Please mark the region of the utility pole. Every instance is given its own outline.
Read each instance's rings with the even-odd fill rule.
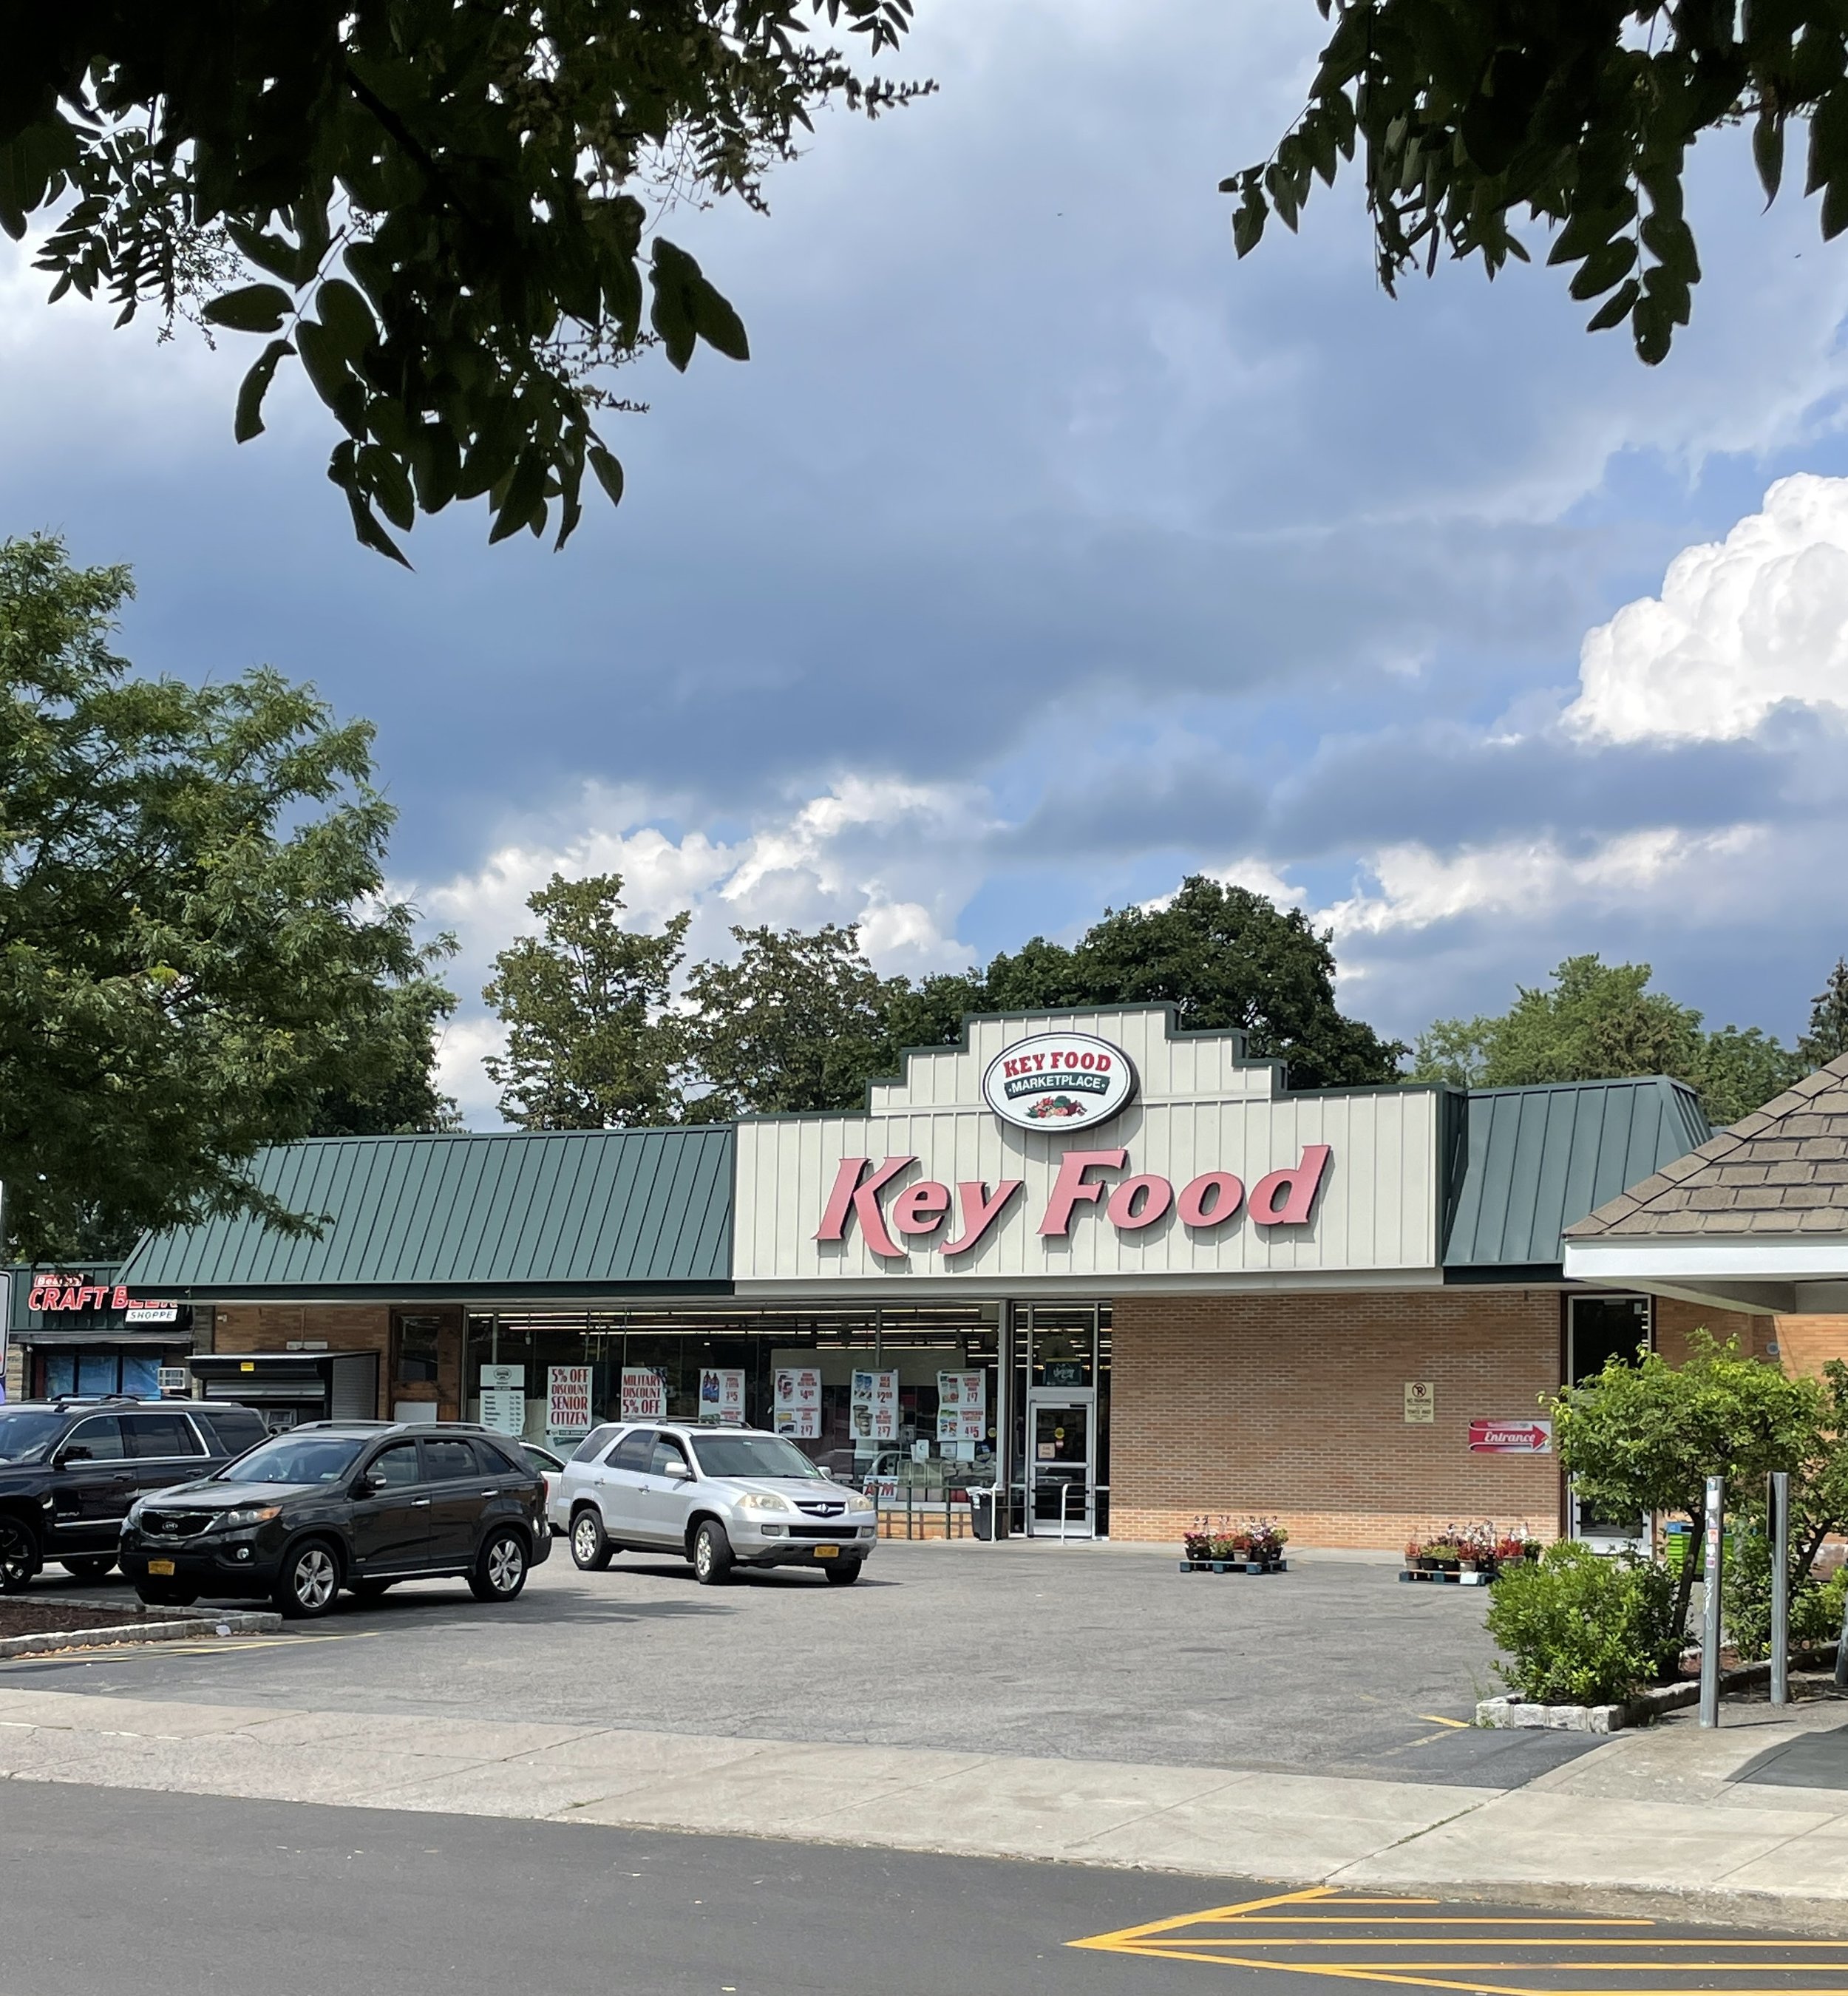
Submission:
[[[1773,1471],[1768,1477],[1771,1533],[1771,1658],[1770,1702],[1774,1707],[1789,1705],[1789,1530],[1790,1474],[1787,1471]]]
[[[1724,1478],[1714,1475],[1705,1479],[1702,1639],[1698,1722],[1702,1728],[1717,1727],[1719,1722],[1719,1662],[1723,1549]]]

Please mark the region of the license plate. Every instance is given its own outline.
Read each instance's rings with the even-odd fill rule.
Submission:
[[[172,1577],[175,1572],[175,1562],[170,1559],[150,1558],[147,1564],[147,1571],[150,1576]]]
[[[814,1557],[818,1559],[828,1559],[838,1557],[839,1550],[838,1547],[828,1544],[821,1544],[814,1548]]]

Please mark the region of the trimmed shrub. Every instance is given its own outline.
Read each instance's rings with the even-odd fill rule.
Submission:
[[[1771,1654],[1771,1547],[1762,1533],[1745,1533],[1729,1543],[1722,1588],[1726,1627],[1735,1649],[1742,1661],[1762,1660]],[[1790,1637],[1793,1648],[1835,1643],[1841,1631],[1845,1589],[1848,1591],[1848,1568],[1843,1568],[1824,1583],[1807,1575],[1796,1581],[1791,1592]]]
[[[1619,1703],[1667,1674],[1678,1653],[1674,1629],[1674,1581],[1665,1569],[1651,1562],[1600,1555],[1583,1543],[1567,1540],[1548,1548],[1537,1564],[1506,1569],[1495,1583],[1486,1618],[1486,1628],[1511,1660],[1496,1664],[1499,1673],[1519,1695],[1543,1704]]]

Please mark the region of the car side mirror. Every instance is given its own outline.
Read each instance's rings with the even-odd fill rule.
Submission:
[[[73,1463],[89,1461],[94,1459],[91,1448],[85,1444],[73,1444],[59,1452],[53,1467],[61,1468]]]
[[[369,1472],[360,1479],[360,1488],[363,1493],[369,1495],[379,1494],[387,1488],[387,1480],[382,1472],[375,1471]]]
[[[683,1482],[692,1479],[693,1473],[690,1466],[683,1461],[678,1461],[672,1466],[669,1473],[675,1480]]]

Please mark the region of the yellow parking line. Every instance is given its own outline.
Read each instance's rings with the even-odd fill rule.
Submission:
[[[1416,1715],[1423,1720],[1444,1726],[1460,1729],[1471,1729],[1470,1722],[1461,1722],[1437,1715]]]

